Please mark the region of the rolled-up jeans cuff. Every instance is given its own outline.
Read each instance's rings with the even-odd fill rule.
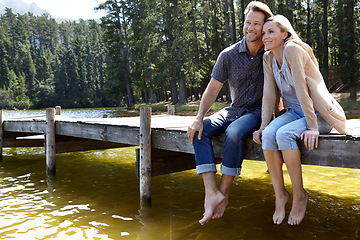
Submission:
[[[226,175],[235,176],[239,176],[241,172],[241,168],[233,168],[227,167],[222,164],[221,165],[221,173]]]
[[[215,173],[217,172],[216,165],[215,163],[210,163],[212,164],[201,164],[196,166],[197,174],[201,174],[207,172],[215,172]]]

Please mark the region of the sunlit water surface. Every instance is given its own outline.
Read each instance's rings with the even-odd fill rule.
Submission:
[[[229,205],[222,219],[212,220],[203,227],[197,221],[202,217],[204,192],[201,178],[193,170],[160,176],[152,178],[152,208],[141,208],[139,202],[139,182],[135,175],[135,148],[114,149],[73,153],[57,154],[57,173],[55,179],[46,178],[45,165],[45,156],[43,148],[5,148],[3,161],[0,165],[0,239],[137,239],[203,239],[207,240],[218,239],[317,239],[325,240],[332,239],[360,239],[360,170],[310,166],[303,166],[304,185],[310,196],[306,216],[299,226],[290,226],[284,223],[279,226],[272,225],[274,198],[271,180],[264,162],[254,161],[244,161],[241,177],[236,178],[232,186]],[[286,175],[287,188],[291,190],[290,178]],[[291,204],[287,205],[287,216],[290,210]],[[218,174],[218,182],[222,175]]]

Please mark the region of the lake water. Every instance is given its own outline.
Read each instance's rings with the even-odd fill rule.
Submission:
[[[197,221],[202,217],[204,192],[201,177],[193,170],[160,176],[152,178],[152,207],[141,209],[139,201],[139,182],[135,175],[135,147],[127,148],[57,154],[57,176],[48,180],[45,170],[45,156],[43,148],[5,148],[3,161],[0,165],[0,239],[72,239],[76,240],[87,239],[195,239],[199,240],[226,239],[319,239],[323,240],[334,239],[360,239],[360,170],[310,166],[303,166],[304,185],[310,196],[306,215],[300,226],[290,226],[285,223],[279,226],[272,225],[272,216],[274,208],[274,195],[270,177],[267,171],[265,162],[255,161],[244,161],[241,177],[236,178],[231,189],[229,205],[222,219],[212,220],[202,227]],[[86,116],[100,117],[104,114],[109,114],[114,110],[102,110],[98,115],[87,111]],[[285,178],[287,187],[291,191],[290,180],[287,174]],[[287,209],[287,215],[291,207],[289,203]],[[222,175],[218,174],[218,182]],[[4,115],[9,117],[7,110]],[[64,116],[66,111],[61,111]]]

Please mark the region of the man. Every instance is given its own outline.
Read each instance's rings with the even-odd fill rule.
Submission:
[[[263,77],[262,58],[264,51],[262,40],[262,27],[266,19],[273,15],[269,7],[262,3],[257,1],[253,1],[249,3],[244,12],[245,16],[245,20],[243,29],[244,37],[241,41],[227,48],[221,52],[214,67],[211,77],[212,77],[202,97],[198,113],[195,120],[188,128],[187,135],[194,147],[197,173],[202,175],[205,188],[205,197],[204,206],[205,212],[202,219],[198,221],[202,225],[210,220],[222,217],[228,202],[230,187],[235,176],[240,175],[241,165],[243,160],[244,146],[244,142],[246,138],[251,137],[253,132],[259,128],[261,120],[261,105],[263,86]],[[222,178],[221,183],[218,189],[215,176],[216,168],[211,140],[213,136],[225,132],[223,160],[221,166]],[[204,117],[215,101],[218,94],[226,80],[229,82],[232,103],[230,107],[226,108],[204,120]]]

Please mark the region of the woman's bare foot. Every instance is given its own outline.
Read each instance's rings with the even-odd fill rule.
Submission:
[[[202,225],[203,225],[209,221],[211,219],[212,219],[216,209],[225,199],[224,195],[219,191],[218,191],[213,194],[205,196],[205,201],[204,205],[205,213],[203,214],[203,218],[198,222]]]
[[[275,207],[275,211],[273,215],[273,222],[278,225],[281,224],[285,217],[285,207],[290,197],[290,195],[288,191],[286,191],[280,196],[276,196]]]
[[[288,220],[288,224],[292,225],[296,225],[300,224],[305,215],[308,198],[308,193],[304,190],[303,194],[302,194],[299,196],[293,196],[293,200],[291,212],[290,212]]]
[[[228,197],[225,197],[223,201],[217,206],[212,217],[212,219],[217,219],[222,217],[228,204]]]

